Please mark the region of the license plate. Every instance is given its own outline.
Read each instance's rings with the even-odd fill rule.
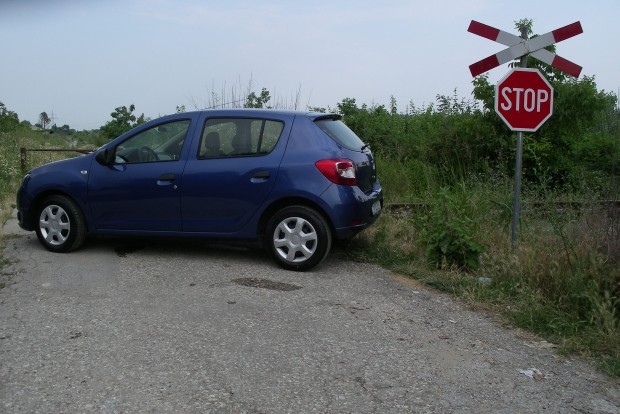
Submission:
[[[374,216],[380,213],[381,209],[381,203],[380,201],[376,201],[372,206],[372,215]]]

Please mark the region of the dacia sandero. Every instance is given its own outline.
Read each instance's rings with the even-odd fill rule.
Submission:
[[[35,232],[42,245],[52,252],[67,252],[80,248],[91,235],[189,237],[229,240],[258,241],[268,250],[278,264],[286,269],[304,271],[321,263],[329,253],[333,240],[350,238],[376,221],[382,211],[383,197],[372,150],[335,114],[259,109],[197,110],[165,116],[140,125],[91,153],[34,168],[25,175],[17,194],[18,218],[21,228]]]

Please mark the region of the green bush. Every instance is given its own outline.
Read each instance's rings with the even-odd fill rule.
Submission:
[[[426,247],[427,261],[438,268],[455,267],[466,270],[474,270],[478,268],[480,261],[480,256],[484,249],[483,245],[479,242],[480,238],[479,232],[478,217],[481,211],[475,196],[467,190],[465,184],[461,183],[452,190],[445,188],[441,188],[431,202],[427,212],[417,217],[416,221],[421,241]]]

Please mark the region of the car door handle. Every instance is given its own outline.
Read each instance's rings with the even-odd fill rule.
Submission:
[[[269,171],[261,171],[256,173],[253,176],[253,178],[261,178],[263,179],[271,177]]]
[[[259,171],[254,174],[251,179],[251,182],[260,182],[265,181],[270,178],[270,172],[268,171]]]
[[[175,174],[169,173],[161,175],[158,179],[157,184],[157,185],[162,186],[168,186],[172,184],[175,180],[176,178]],[[173,185],[173,189],[177,189],[177,184]]]
[[[168,174],[164,174],[159,177],[158,180],[159,181],[174,181],[176,178],[175,174],[169,173]]]

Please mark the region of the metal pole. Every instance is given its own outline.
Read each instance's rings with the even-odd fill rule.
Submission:
[[[520,199],[521,187],[522,165],[523,139],[523,131],[517,131],[516,154],[514,184],[514,193],[512,214],[511,237],[511,244],[514,252],[518,247],[518,236],[520,212]],[[520,57],[520,68],[527,68],[527,54]],[[526,28],[521,28],[521,38],[527,40],[528,33]]]
[[[516,154],[515,170],[514,181],[514,193],[512,215],[512,224],[511,243],[513,251],[518,248],[518,232],[520,212],[520,198],[521,186],[522,164],[523,131],[517,131]]]
[[[27,149],[23,147],[20,147],[20,162],[21,172],[24,173],[26,172],[27,162]]]

